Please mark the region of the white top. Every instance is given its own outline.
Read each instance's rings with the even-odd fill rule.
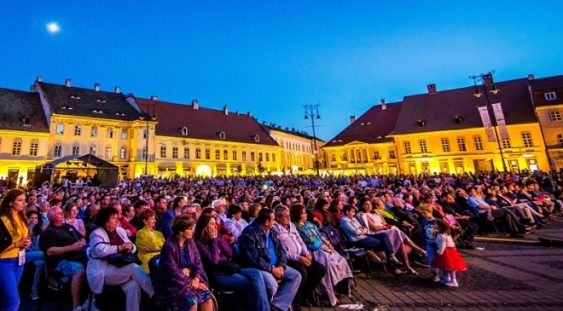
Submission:
[[[442,255],[447,247],[455,247],[456,246],[454,241],[451,235],[447,234],[439,233],[435,239],[435,240],[437,247],[437,253],[441,255]]]

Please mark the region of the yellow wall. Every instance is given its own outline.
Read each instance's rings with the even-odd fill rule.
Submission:
[[[563,145],[559,140],[558,136],[563,134],[563,105],[553,105],[551,106],[544,106],[536,107],[536,114],[541,125],[541,127],[549,155],[552,168],[558,170],[563,169]],[[550,113],[558,113],[562,120],[550,120]]]
[[[315,168],[315,156],[313,140],[305,137],[273,129],[270,130],[270,136],[281,146],[281,170],[285,173],[311,173]],[[316,140],[317,150],[320,168],[322,166],[323,156],[320,152],[323,142]]]
[[[479,170],[486,171],[493,169],[502,171],[503,167],[497,142],[488,142],[484,128],[429,132],[404,135],[394,135],[403,173],[411,174],[448,172],[452,173],[475,172]],[[503,148],[504,158],[508,170],[513,171],[531,170],[535,167],[542,170],[548,169],[548,164],[546,156],[544,142],[538,122],[533,124],[508,125],[508,129],[510,140],[510,148]],[[529,147],[525,147],[521,132],[530,132],[533,145]],[[448,138],[450,151],[446,153],[442,147],[442,138]],[[458,138],[464,138],[466,150],[460,151],[458,145]],[[474,140],[475,136],[480,137],[482,144],[482,150],[478,150]],[[420,140],[426,140],[427,152],[421,152]],[[411,143],[411,153],[407,154],[405,150],[405,140]]]
[[[327,172],[335,175],[368,174],[370,175],[375,174],[397,174],[400,170],[395,147],[392,142],[374,144],[370,144],[359,142],[352,142],[343,146],[332,146],[323,148],[326,154],[327,168]]]
[[[49,134],[45,133],[21,131],[4,130],[0,130],[0,178],[7,178],[10,173],[15,175],[23,177],[22,184],[26,184],[28,180],[28,176],[31,176],[35,170],[36,166],[44,163],[46,158],[48,148]],[[38,143],[37,156],[30,155],[31,143]],[[21,142],[21,147],[19,155],[14,155],[14,141]]]

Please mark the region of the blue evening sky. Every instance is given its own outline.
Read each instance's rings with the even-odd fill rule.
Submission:
[[[145,98],[155,94],[162,100],[185,103],[197,98],[203,107],[222,108],[226,103],[231,111],[252,112],[258,119],[311,132],[304,119],[303,105],[320,104],[321,121],[318,136],[327,141],[347,126],[350,114],[359,116],[383,97],[389,102],[401,100],[403,96],[425,92],[427,83],[436,83],[439,90],[471,85],[468,76],[494,69],[496,81],[525,77],[531,72],[540,77],[563,74],[563,1],[306,1],[269,1],[265,0],[197,1],[15,1],[1,0],[0,5],[0,87],[27,90],[38,74],[46,81],[63,84],[65,78],[71,78],[74,86],[91,87],[97,81],[105,91],[119,84],[124,92]],[[62,31],[56,34],[47,33],[46,26],[49,22],[58,22]]]

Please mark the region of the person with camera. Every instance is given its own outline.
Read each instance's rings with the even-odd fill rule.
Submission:
[[[227,241],[226,241],[218,234],[217,219],[211,214],[207,214],[200,215],[195,228],[194,238],[199,251],[207,274],[210,280],[210,284],[220,289],[240,290],[248,294],[248,308],[252,310],[262,311],[269,311],[269,303],[263,278],[259,270],[252,268],[241,268],[238,264],[233,261],[233,250]]]
[[[99,210],[95,221],[98,228],[91,233],[90,238],[90,247],[87,252],[89,255],[89,262],[87,268],[86,274],[88,282],[92,291],[97,294],[102,293],[104,285],[119,285],[125,293],[126,297],[126,310],[129,311],[139,310],[142,288],[151,298],[154,294],[154,290],[150,278],[136,262],[137,258],[134,254],[136,251],[136,247],[129,239],[125,230],[117,225],[118,219],[118,210],[112,207],[107,207]]]

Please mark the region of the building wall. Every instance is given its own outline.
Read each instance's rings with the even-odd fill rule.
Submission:
[[[465,130],[439,131],[394,136],[401,163],[402,173],[412,174],[445,172],[446,173],[460,173],[496,170],[503,171],[503,166],[497,142],[488,142],[484,128],[463,129]],[[508,171],[517,171],[538,169],[546,170],[548,165],[544,143],[541,131],[538,123],[529,124],[509,125],[508,127],[510,145],[505,144],[502,149]],[[526,147],[522,133],[527,133],[531,139]],[[407,149],[406,142],[410,143],[410,154]],[[426,150],[422,150],[422,145],[426,144]],[[480,139],[481,144],[475,143]],[[464,142],[465,148],[460,146]],[[446,139],[449,143],[445,143]],[[449,145],[449,149],[445,145]]]
[[[327,168],[327,172],[337,175],[366,174],[372,175],[373,174],[379,175],[386,174],[397,174],[400,170],[395,145],[391,142],[372,144],[357,142],[353,142],[343,146],[332,146],[323,148],[326,154]]]
[[[551,168],[558,170],[563,169],[563,104],[558,105],[542,106],[536,108],[536,114],[541,126],[546,146],[548,151],[551,164]]]
[[[22,184],[27,183],[28,178],[32,178],[37,166],[44,163],[46,158],[48,147],[49,137],[48,133],[22,131],[0,130],[0,178],[14,177],[18,179],[22,177]],[[37,149],[31,150],[32,144],[37,144]]]
[[[282,172],[287,174],[292,173],[312,173],[315,168],[315,155],[313,139],[273,129],[270,129],[270,136],[280,145],[281,151],[281,168]],[[316,140],[317,152],[320,167],[322,167],[323,158],[322,153],[319,152],[324,142]]]

